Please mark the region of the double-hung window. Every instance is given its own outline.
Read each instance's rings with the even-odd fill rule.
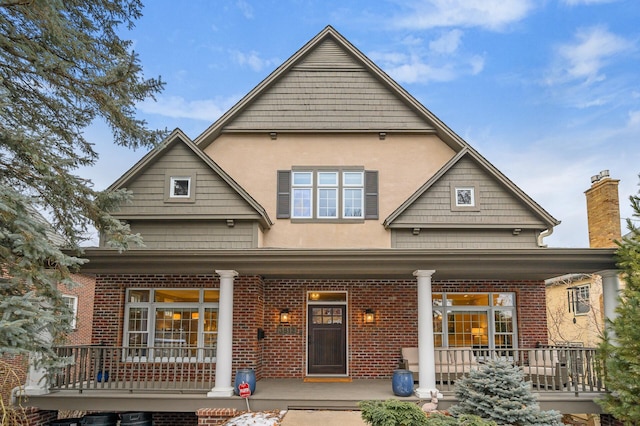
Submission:
[[[278,218],[306,219],[318,221],[364,219],[377,219],[378,211],[378,183],[377,172],[354,168],[316,168],[302,169],[297,168],[291,171],[278,171]]]
[[[572,287],[568,289],[568,300],[569,312],[573,312],[575,316],[576,315],[585,314],[590,311],[590,298],[589,285],[584,285],[580,286]]]
[[[125,306],[124,355],[127,360],[145,360],[150,359],[158,361],[168,360],[189,362],[204,361],[215,361],[216,350],[219,290],[199,289],[128,289],[127,294],[127,301]]]

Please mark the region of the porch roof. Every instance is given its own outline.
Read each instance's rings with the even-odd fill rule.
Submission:
[[[273,278],[411,279],[414,270],[435,270],[434,280],[468,279],[505,280],[526,280],[539,281],[570,273],[596,273],[600,271],[616,269],[615,249],[566,248],[508,249],[339,249],[270,249],[212,250],[159,250],[133,249],[123,253],[110,249],[87,248],[83,256],[90,261],[82,267],[82,273],[112,274],[210,274],[217,270],[236,270],[240,275]]]

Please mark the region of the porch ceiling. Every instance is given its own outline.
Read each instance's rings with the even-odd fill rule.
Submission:
[[[122,253],[107,249],[87,249],[83,256],[90,261],[81,269],[85,273],[115,274],[210,274],[217,270],[235,270],[241,275],[249,276],[254,275],[270,278],[337,278],[386,279],[411,278],[414,270],[435,270],[434,280],[467,279],[519,280],[543,280],[570,273],[593,273],[604,270],[616,269],[614,249],[593,249],[542,248],[522,250],[495,250],[460,249],[444,250],[404,249],[342,249],[338,250],[308,249],[302,250],[278,249],[222,250],[132,250]]]

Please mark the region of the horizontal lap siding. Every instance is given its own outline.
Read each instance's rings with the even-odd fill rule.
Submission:
[[[393,224],[448,224],[475,225],[516,224],[540,227],[544,229],[545,225],[533,213],[529,208],[497,181],[486,172],[481,169],[470,159],[463,158],[395,220]],[[478,211],[460,211],[452,210],[452,204],[451,187],[457,185],[462,186],[476,184],[476,198],[480,207]]]
[[[131,222],[130,225],[133,233],[140,233],[145,243],[145,249],[232,249],[253,248],[257,247],[257,223],[235,221],[233,228],[226,225],[226,221],[197,221],[164,221],[142,222]]]
[[[523,229],[519,235],[514,235],[512,229],[491,229],[487,230],[477,229],[428,229],[421,229],[419,235],[414,235],[412,229],[392,229],[392,243],[394,248],[477,248],[525,249],[538,247],[537,242],[537,232],[529,229]]]
[[[254,218],[258,218],[258,214],[251,208],[245,200],[209,167],[183,144],[177,144],[137,178],[127,189],[133,191],[134,198],[133,203],[122,206],[117,217],[172,214],[188,215],[225,216],[235,217],[242,216]],[[171,170],[173,175],[179,176],[197,173],[195,185],[196,195],[194,203],[174,202],[165,202],[165,196],[167,188],[166,170]]]

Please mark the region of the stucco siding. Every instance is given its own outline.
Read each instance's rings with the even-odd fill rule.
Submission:
[[[392,246],[396,248],[417,249],[443,249],[460,248],[469,249],[474,248],[483,249],[528,249],[537,247],[537,233],[533,230],[522,230],[519,235],[514,235],[511,229],[492,229],[488,230],[480,229],[421,229],[418,235],[413,235],[413,229],[392,229]]]
[[[505,225],[538,226],[544,230],[545,225],[523,202],[516,197],[495,179],[468,158],[463,158],[408,208],[394,221],[394,225],[411,224],[448,224],[471,225],[493,225],[500,224]],[[455,209],[452,194],[452,188],[458,186],[475,186],[476,201],[478,208],[463,210]]]
[[[141,234],[147,249],[234,249],[253,248],[257,247],[258,224],[254,222],[244,221],[234,221],[233,227],[228,226],[226,221],[208,221],[195,220],[191,221],[169,221],[135,222],[130,223],[132,232]]]
[[[364,169],[378,172],[379,220],[355,221],[351,223],[295,223],[288,219],[277,219],[269,232],[264,233],[263,247],[322,248],[389,248],[391,244],[390,232],[382,225],[383,220],[406,200],[453,157],[454,152],[435,135],[388,135],[385,140],[380,140],[377,134],[319,134],[291,133],[279,135],[276,140],[271,140],[268,134],[224,134],[206,148],[206,152],[265,208],[269,217],[276,218],[278,170],[289,170],[296,166],[358,166]]]

